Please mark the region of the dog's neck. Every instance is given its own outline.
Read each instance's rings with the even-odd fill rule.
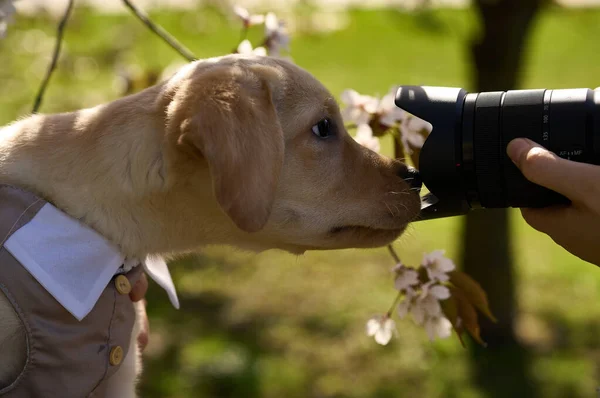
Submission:
[[[236,238],[230,220],[216,208],[208,214],[198,214],[189,208],[199,208],[198,203],[214,203],[212,187],[182,186],[177,188],[178,181],[169,181],[169,167],[165,152],[164,120],[153,99],[155,95],[142,95],[132,101],[130,96],[126,107],[119,101],[91,109],[60,115],[36,115],[0,129],[0,182],[16,185],[40,195],[71,216],[82,221],[119,246],[125,255],[139,257],[149,254],[163,254],[187,251],[203,244],[223,243]],[[210,225],[211,229],[203,228],[203,224]],[[221,225],[223,229],[215,229],[215,225]],[[208,173],[207,169],[196,172]]]

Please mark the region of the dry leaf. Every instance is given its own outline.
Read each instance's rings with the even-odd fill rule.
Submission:
[[[455,300],[456,304],[458,317],[460,318],[461,326],[480,344],[485,347],[486,343],[481,339],[477,313],[474,306],[470,302],[466,295],[459,289],[453,286],[449,287],[452,296]]]
[[[441,306],[445,317],[449,320],[459,339],[464,349],[466,347],[462,336],[464,332],[463,324],[458,315],[458,311],[456,299],[452,295],[448,299],[440,301]]]
[[[460,271],[456,270],[449,273],[451,283],[462,291],[472,305],[473,305],[491,320],[496,323],[498,321],[491,312],[489,306],[488,298],[486,293],[477,281],[476,281],[467,274]]]

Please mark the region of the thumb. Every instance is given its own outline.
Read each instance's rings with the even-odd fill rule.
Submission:
[[[519,138],[510,142],[507,148],[507,154],[527,179],[534,183],[555,191],[574,201],[581,201],[597,190],[596,185],[600,176],[600,168],[591,165],[563,159],[529,139]]]

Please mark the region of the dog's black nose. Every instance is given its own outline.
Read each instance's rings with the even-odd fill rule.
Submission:
[[[420,190],[422,186],[422,180],[418,170],[409,166],[400,168],[399,176],[404,179],[411,188],[418,190]]]

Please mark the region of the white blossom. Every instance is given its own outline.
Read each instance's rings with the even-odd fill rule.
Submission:
[[[398,304],[397,308],[397,312],[400,319],[403,319],[410,311],[414,302],[414,298],[416,297],[416,293],[412,287],[407,287],[404,291],[404,297],[403,301]]]
[[[365,147],[373,151],[378,153],[380,150],[380,142],[378,137],[374,137],[372,131],[371,127],[367,124],[361,124],[357,126],[357,130],[356,134],[354,138],[356,142]]]
[[[449,280],[448,272],[452,271],[456,268],[454,262],[450,259],[445,256],[445,251],[441,250],[437,250],[424,255],[421,265],[425,267],[428,274],[430,280],[444,282]]]
[[[452,325],[450,321],[446,317],[442,316],[438,316],[436,317],[428,317],[426,321],[424,326],[430,340],[431,341],[435,340],[436,337],[442,339],[450,337],[452,332]]]
[[[0,39],[5,37],[8,26],[8,24],[12,22],[13,18],[13,14],[17,11],[13,3],[13,2],[17,0],[0,0]]]
[[[359,94],[356,90],[348,89],[341,93],[341,101],[346,105],[342,112],[342,116],[345,122],[349,123],[353,123],[357,125],[368,124],[373,114],[377,111],[378,105],[378,100],[373,97]]]
[[[289,51],[290,36],[284,23],[282,20],[278,20],[274,13],[271,12],[267,14],[265,21],[265,35],[267,39],[267,44],[270,54],[275,55],[279,55],[281,49]]]
[[[378,344],[383,345],[387,345],[396,331],[395,323],[390,317],[386,316],[377,316],[368,320],[366,327],[366,331],[368,336],[372,336]]]
[[[395,101],[396,88],[392,88],[389,93],[384,96],[379,102],[378,107],[376,112],[379,116],[379,120],[382,125],[389,127],[393,127],[397,125],[397,123],[403,121],[405,118],[405,113],[403,110],[396,106]]]
[[[360,94],[354,90],[350,89],[345,90],[341,96],[342,101],[347,105],[342,112],[342,116],[346,122],[358,124],[367,123],[372,119],[376,119],[381,125],[388,127],[393,127],[404,120],[406,113],[395,105],[395,98],[396,88],[393,87],[384,97],[380,99],[375,97]]]
[[[237,5],[233,7],[235,14],[243,21],[244,27],[248,28],[248,27],[261,24],[265,22],[265,16],[260,14],[252,15],[247,9]]]
[[[269,12],[265,18],[265,28],[266,46],[269,50],[269,54],[276,56],[280,54],[280,50],[283,49],[289,52],[289,46],[290,38],[286,27],[283,21],[278,19],[276,15],[272,12]]]
[[[440,300],[444,300],[450,297],[450,293],[447,287],[429,282],[422,286],[420,294],[416,299],[410,309],[411,314],[414,320],[417,324],[422,325],[428,317],[437,317],[442,315],[442,311],[440,303]]]
[[[405,147],[420,148],[422,147],[425,141],[425,135],[421,132],[426,131],[428,136],[432,129],[432,125],[424,120],[411,116],[406,116],[401,120],[400,129],[403,144]]]
[[[395,273],[395,288],[400,291],[404,291],[408,288],[412,286],[417,285],[419,282],[418,272],[412,268],[407,267],[400,263],[393,268],[393,272]]]
[[[266,56],[267,52],[265,48],[263,47],[258,47],[253,49],[252,45],[248,39],[244,40],[239,44],[237,48],[237,52],[240,54],[247,55],[251,55]]]

